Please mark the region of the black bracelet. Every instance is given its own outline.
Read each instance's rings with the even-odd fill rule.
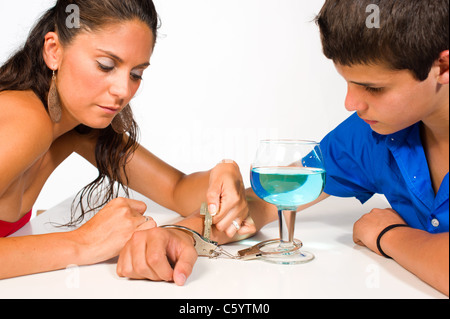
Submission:
[[[395,228],[402,227],[410,227],[406,224],[395,224],[387,227],[380,233],[377,239],[377,247],[379,251],[383,256],[387,258],[392,259],[391,257],[385,254],[381,247],[380,242],[383,235],[389,231]]]

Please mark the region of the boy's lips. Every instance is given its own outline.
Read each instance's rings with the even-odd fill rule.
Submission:
[[[374,125],[378,123],[378,121],[369,120],[363,119],[366,123],[370,125]]]
[[[378,121],[366,119],[358,113],[358,116],[365,122],[370,125],[374,125],[378,123]]]

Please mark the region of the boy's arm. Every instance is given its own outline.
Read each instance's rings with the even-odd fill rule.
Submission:
[[[380,246],[384,253],[389,256],[406,269],[414,274],[422,280],[448,296],[449,294],[449,233],[433,234],[420,230],[407,227],[401,227],[392,229],[384,234],[380,242]],[[390,209],[374,209],[373,211],[365,215],[354,224],[354,238],[355,243],[367,247],[380,255],[376,243],[378,236],[383,229],[390,225],[397,224],[406,224],[394,210]]]
[[[449,233],[433,234],[420,230],[409,228],[403,229],[395,229],[391,232],[386,233],[385,239],[383,235],[383,250],[405,268],[441,292],[448,296],[449,294]]]

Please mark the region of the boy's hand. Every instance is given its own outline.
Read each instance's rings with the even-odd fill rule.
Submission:
[[[157,228],[146,230],[134,232],[135,233],[122,250],[120,254],[117,266],[117,274],[121,277],[125,277],[133,279],[148,279],[154,281],[163,281],[174,282],[179,286],[183,286],[186,280],[192,272],[193,268],[198,256],[194,247],[194,243],[193,239],[190,235],[178,230]]]
[[[390,208],[388,209],[374,209],[369,213],[364,215],[354,224],[353,233],[353,241],[357,244],[361,246],[365,246],[380,255],[382,254],[378,251],[377,244],[377,239],[380,233],[387,227],[394,224],[406,224],[406,222],[399,216],[397,212]]]

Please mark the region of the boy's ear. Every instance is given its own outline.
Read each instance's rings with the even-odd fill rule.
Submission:
[[[58,35],[54,32],[50,32],[46,34],[45,39],[43,50],[43,58],[49,69],[57,71],[59,68],[62,57],[62,47],[59,41]]]
[[[438,61],[440,69],[440,72],[438,80],[440,84],[444,85],[445,84],[449,84],[449,50],[446,50],[441,53]]]

